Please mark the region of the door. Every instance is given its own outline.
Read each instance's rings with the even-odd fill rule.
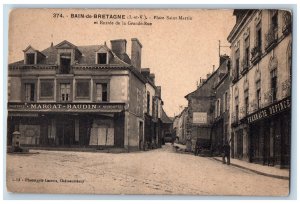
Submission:
[[[103,126],[98,128],[98,145],[105,146],[113,146],[114,144],[114,129],[106,126]]]
[[[64,146],[73,145],[75,136],[75,129],[74,120],[69,118],[63,117],[59,120],[57,120],[57,131],[58,145]]]
[[[142,145],[144,143],[143,132],[143,122],[140,121],[139,124],[139,149],[142,149],[143,148]]]

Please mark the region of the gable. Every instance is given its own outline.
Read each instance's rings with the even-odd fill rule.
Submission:
[[[96,52],[99,53],[105,53],[109,52],[109,49],[106,47],[102,45],[100,47]]]
[[[23,52],[28,53],[36,53],[37,51],[30,45],[24,50],[23,51]]]
[[[58,48],[56,49],[77,49],[77,47],[71,43],[65,40],[54,47]]]

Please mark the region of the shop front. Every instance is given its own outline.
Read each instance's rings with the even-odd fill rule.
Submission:
[[[288,168],[290,165],[290,154],[291,132],[291,107],[290,98],[286,98],[258,111],[248,116],[247,119],[249,125],[250,145],[249,147],[250,151],[250,162],[259,163],[265,165],[273,166],[277,166],[281,168]]]
[[[124,147],[124,103],[107,103],[103,104],[89,103],[78,103],[74,104],[60,103],[8,103],[8,145],[10,145],[12,140],[11,133],[16,130],[21,133],[21,144],[25,146],[68,147]]]

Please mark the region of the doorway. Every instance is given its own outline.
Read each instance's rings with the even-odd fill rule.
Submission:
[[[56,128],[58,141],[58,145],[63,146],[69,146],[74,144],[75,134],[75,124],[74,120],[66,117],[62,117],[61,119],[56,121]]]

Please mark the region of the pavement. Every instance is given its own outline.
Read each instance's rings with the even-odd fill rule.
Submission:
[[[276,167],[271,166],[267,166],[259,164],[251,163],[244,161],[236,159],[231,158],[230,161],[230,165],[236,167],[243,169],[248,170],[257,174],[270,177],[281,179],[289,180],[290,176],[289,177],[290,173],[289,169],[280,169]],[[211,158],[217,161],[222,162],[222,157],[213,157]]]
[[[251,163],[246,161],[241,160],[232,158],[230,158],[230,165],[235,167],[250,171],[260,175],[276,178],[280,179],[289,180],[290,176],[290,170],[288,169],[282,169],[272,166],[268,166],[260,164]],[[185,152],[185,145],[175,143],[174,146],[178,146],[177,151]],[[216,161],[223,162],[222,159],[222,157],[209,157],[212,159]]]

